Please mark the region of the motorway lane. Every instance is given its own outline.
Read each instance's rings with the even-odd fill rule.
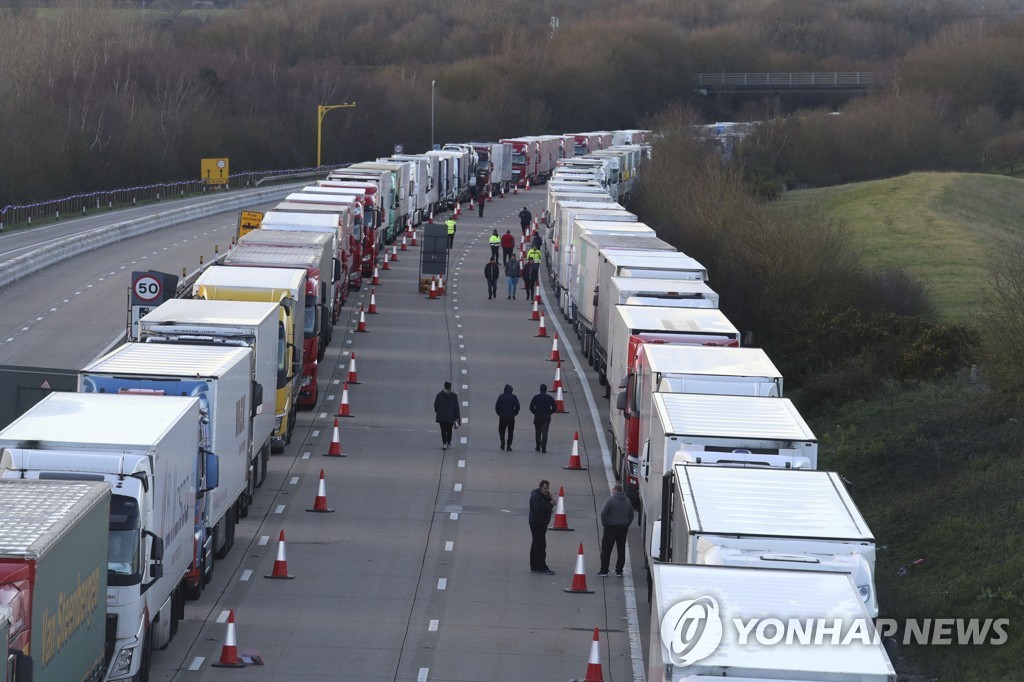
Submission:
[[[89,363],[126,328],[128,316],[128,295],[133,270],[156,270],[180,275],[183,268],[190,272],[198,268],[202,256],[207,262],[215,256],[215,247],[219,245],[221,253],[229,247],[236,228],[237,214],[230,211],[106,246],[54,265],[0,289],[0,364],[77,369]]]
[[[155,656],[154,679],[425,680],[557,680],[583,677],[594,627],[600,628],[603,670],[607,680],[643,680],[642,665],[634,662],[641,638],[632,608],[633,579],[597,578],[599,539],[597,513],[610,487],[598,431],[587,401],[608,409],[594,377],[576,374],[570,362],[562,362],[568,414],[554,417],[547,455],[533,452],[533,428],[526,406],[540,383],[552,384],[551,339],[538,338],[526,301],[487,300],[482,270],[490,252],[485,241],[491,226],[517,227],[516,213],[528,198],[535,213],[542,209],[542,192],[491,202],[484,220],[464,213],[456,240],[448,296],[432,302],[416,290],[418,251],[402,252],[375,292],[380,315],[367,315],[368,334],[356,333],[353,306],[370,301],[368,287],[351,298],[345,333],[339,325],[320,371],[328,374],[318,409],[300,415],[294,444],[272,460],[268,480],[258,492],[249,518],[239,524],[235,550],[217,568],[213,583],[200,601],[189,604],[178,638]],[[548,534],[548,559],[557,576],[529,573],[528,495],[542,477],[566,489],[565,506],[572,532]],[[464,422],[451,449],[443,452],[432,411],[433,396],[450,379],[463,402]],[[498,450],[493,402],[506,382],[512,383],[523,405],[513,452]],[[235,609],[239,650],[260,653],[266,664],[233,671],[212,668],[225,636],[225,609]],[[351,351],[356,351],[360,385],[348,387],[353,418],[339,420],[344,459],[325,459]],[[285,529],[291,581],[264,580],[274,562],[278,532]],[[569,594],[579,543],[584,543],[589,594]],[[328,500],[335,514],[310,514],[321,468],[325,469]],[[584,471],[565,471],[574,431],[579,431]],[[636,532],[629,537],[634,567],[643,566]],[[564,358],[569,350],[563,336],[560,346]],[[549,335],[558,322],[548,315]]]

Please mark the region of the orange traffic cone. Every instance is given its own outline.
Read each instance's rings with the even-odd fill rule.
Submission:
[[[406,236],[411,236],[413,231],[413,229],[412,222],[411,217],[407,219],[406,228]]]
[[[265,576],[265,578],[272,579],[295,579],[288,572],[285,545],[285,535],[282,529],[279,535],[279,542],[276,557],[271,574]]]
[[[554,523],[550,530],[561,531],[573,531],[573,528],[568,527],[567,522],[567,517],[564,508],[564,488],[560,486],[557,503],[556,506]]]
[[[538,291],[534,296],[534,299],[539,305],[541,301],[540,293]]]
[[[245,663],[238,657],[236,640],[234,610],[230,610],[227,621],[227,626],[225,639],[219,661],[212,664],[215,667],[240,668],[245,667]]]
[[[527,177],[526,182],[525,188],[528,192],[531,188],[530,179],[528,178]]]
[[[488,202],[493,202],[493,188],[492,188],[488,190],[488,196],[487,198]]]
[[[599,638],[599,632],[598,628],[594,628],[593,638],[591,646],[591,650],[585,677],[583,682],[604,682],[602,667],[600,661]]]
[[[545,322],[543,311],[541,311],[539,317],[539,324],[538,333],[534,336],[539,337],[547,337]]]
[[[397,246],[393,245],[392,247],[392,251],[390,257],[390,261],[398,261]]]
[[[374,285],[378,285],[380,284],[378,268],[375,264],[373,271],[372,279],[371,284]]]
[[[356,331],[362,333],[367,333],[366,323],[365,312],[362,305],[360,305],[360,312],[359,319]]]
[[[350,408],[348,390],[348,383],[344,381],[341,401],[339,408],[338,417],[354,417],[350,412]]]
[[[327,506],[324,475],[324,471],[322,468],[320,472],[317,495],[315,499],[313,508],[307,510],[308,512],[327,513],[333,513],[335,510]]]
[[[500,193],[499,194],[500,198],[504,198],[505,194],[504,187],[503,185],[498,189],[500,189]]]
[[[369,314],[378,314],[375,298],[375,292],[373,288],[371,288],[371,297],[369,305],[367,312]]]
[[[538,303],[536,299],[534,299],[532,309],[532,313],[529,319],[533,321],[537,321],[540,319],[539,314],[539,310]]]
[[[561,387],[559,387],[556,392],[556,409],[557,413],[569,413],[565,408],[563,396]]]
[[[555,378],[551,388],[557,391],[557,390],[562,388],[561,369],[560,364],[560,360],[556,366]]]
[[[357,380],[356,356],[354,350],[351,354],[350,359],[347,384],[357,385],[361,383]],[[557,379],[557,371],[556,373],[556,381]]]
[[[557,331],[554,335],[552,347],[551,354],[548,360],[558,362],[560,361],[560,356],[558,346],[558,336]]]
[[[381,269],[386,271],[391,269],[389,263],[387,256],[385,255],[381,265]]]
[[[578,439],[578,430],[574,435],[569,464],[562,469],[573,470],[585,470],[586,468],[581,466],[581,459],[579,454]]]
[[[431,278],[430,288],[428,296],[429,299],[438,299],[436,284],[436,276]]]
[[[471,196],[469,204],[469,209],[471,212],[474,208],[474,201],[472,196]]]
[[[417,234],[417,230],[413,230],[412,235],[411,242],[411,246],[416,247],[414,246],[418,246]]]
[[[403,235],[401,245],[401,251],[407,251],[407,246],[406,237],[407,236]]]
[[[575,570],[572,583],[570,587],[564,589],[565,592],[572,593],[585,593],[590,594],[594,592],[588,589],[586,579],[583,544],[580,542]]]
[[[513,195],[517,195],[518,193],[518,185],[516,184],[517,185],[513,185],[513,189],[512,193]]]
[[[339,430],[337,418],[334,421],[332,440],[328,453],[324,456],[333,457],[343,457],[347,456],[341,452],[341,448]]]

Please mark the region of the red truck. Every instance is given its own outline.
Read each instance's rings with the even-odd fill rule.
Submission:
[[[351,288],[358,289],[361,285],[361,276],[372,275],[382,244],[381,213],[377,193],[377,186],[372,183],[365,183],[355,180],[350,181],[338,180],[320,180],[317,184],[321,188],[351,191],[355,193],[355,203],[361,206],[361,218],[358,224],[354,223],[353,232],[355,239],[353,246],[353,266],[351,272],[360,274],[359,284],[353,286],[350,280]]]

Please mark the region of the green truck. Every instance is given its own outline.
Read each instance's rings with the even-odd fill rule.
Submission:
[[[14,665],[8,667],[6,682],[103,681],[106,672],[105,639],[110,486],[104,482],[53,480],[0,480],[0,605],[8,611],[6,646]]]

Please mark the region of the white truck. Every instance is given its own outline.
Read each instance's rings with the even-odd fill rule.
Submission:
[[[558,298],[559,306],[566,318],[570,320],[569,297],[571,270],[575,255],[571,242],[573,222],[577,220],[592,222],[600,221],[620,223],[637,222],[637,217],[615,203],[601,204],[593,202],[570,202],[558,203],[556,222],[549,240],[555,256],[551,259],[555,276],[556,293]]]
[[[718,467],[678,464],[663,479],[661,519],[655,523],[649,560],[671,563],[714,565],[750,568],[842,572],[850,575],[871,619],[879,615],[874,579],[876,551],[874,536],[837,473],[811,470],[793,471],[767,468]]]
[[[287,380],[287,370],[278,364],[285,356],[278,349],[284,343],[285,333],[278,320],[278,305],[270,302],[224,301],[193,299],[172,299],[160,305],[139,321],[139,340],[144,343],[198,345],[202,346],[252,348],[250,376],[253,385],[252,445],[249,455],[249,500],[250,504],[255,491],[266,479],[275,419],[275,388],[279,380]]]
[[[646,547],[655,536],[653,524],[659,519],[662,502],[662,477],[678,463],[784,469],[816,469],[818,446],[816,437],[791,402],[785,398],[770,399],[740,396],[656,392],[652,395],[650,415],[641,415],[639,451],[639,495],[642,511],[641,526]]]
[[[211,581],[216,559],[224,559],[233,545],[238,517],[248,515],[252,438],[253,404],[263,405],[262,388],[255,385],[251,377],[253,349],[189,345],[165,345],[128,342],[88,365],[80,372],[79,389],[82,393],[137,394],[167,396],[192,396],[199,399],[201,413],[208,422],[209,442],[202,443],[203,448],[217,455],[219,462],[219,483],[214,490],[196,497],[200,499],[202,530],[188,578],[191,597],[198,598],[203,586]]]
[[[399,190],[394,172],[386,169],[358,167],[354,165],[346,168],[336,169],[328,175],[327,184],[350,184],[354,186],[363,186],[368,183],[375,187],[376,205],[378,216],[378,228],[382,245],[394,243],[398,229],[404,229],[404,223],[398,222],[399,210]]]
[[[335,325],[340,317],[341,308],[347,301],[349,289],[357,289],[361,284],[361,271],[356,248],[361,235],[363,207],[356,200],[356,195],[345,194],[351,201],[344,213],[334,214],[269,211],[265,214],[260,225],[261,230],[283,232],[314,233],[307,236],[295,236],[300,243],[319,244],[319,236],[327,235],[331,243],[329,248],[330,260],[321,258],[322,286],[331,286],[331,293],[323,292],[323,300],[332,301],[330,322]]]
[[[849,575],[841,573],[751,569],[700,565],[656,564],[652,566],[652,599],[647,682],[710,682],[724,678],[741,682],[802,681],[825,682],[896,682],[896,674],[866,610]],[[773,643],[774,623],[803,630],[808,634],[792,631],[792,641]],[[864,634],[844,642],[842,638],[850,632]],[[832,629],[841,634],[833,638]],[[816,633],[815,628],[829,628]]]
[[[649,437],[651,419],[644,416],[651,414],[653,395],[660,392],[765,397],[782,397],[784,378],[761,348],[729,348],[668,344],[643,344],[625,376],[620,380],[614,408],[608,412],[613,438],[612,452],[614,471],[621,476],[627,495],[639,505],[639,444]]]
[[[740,347],[740,333],[718,309],[680,308],[661,306],[639,306],[615,305],[610,313],[610,331],[607,338],[607,346],[603,346],[600,335],[594,345],[594,365],[602,385],[607,384],[609,375],[616,382],[626,375],[633,364],[641,346],[648,343],[661,343]]]
[[[384,171],[390,174],[395,192],[392,227],[396,236],[405,229],[410,219],[411,211],[410,196],[413,189],[412,166],[409,162],[361,162],[348,167],[343,171]]]
[[[107,641],[111,655],[107,680],[147,679],[152,650],[167,647],[184,615],[185,574],[193,555],[196,494],[217,487],[217,457],[200,449],[200,404],[196,397],[51,393],[0,432],[0,469],[4,478],[49,479],[75,479],[108,482],[112,488],[109,516],[110,554],[125,557],[118,567],[108,564],[106,602]]]
[[[413,226],[418,226],[430,216],[430,208],[436,201],[436,195],[432,190],[432,177],[430,171],[430,159],[425,155],[396,155],[390,157],[377,159],[380,161],[405,163],[410,165],[410,175],[411,179],[410,192],[410,216]]]

